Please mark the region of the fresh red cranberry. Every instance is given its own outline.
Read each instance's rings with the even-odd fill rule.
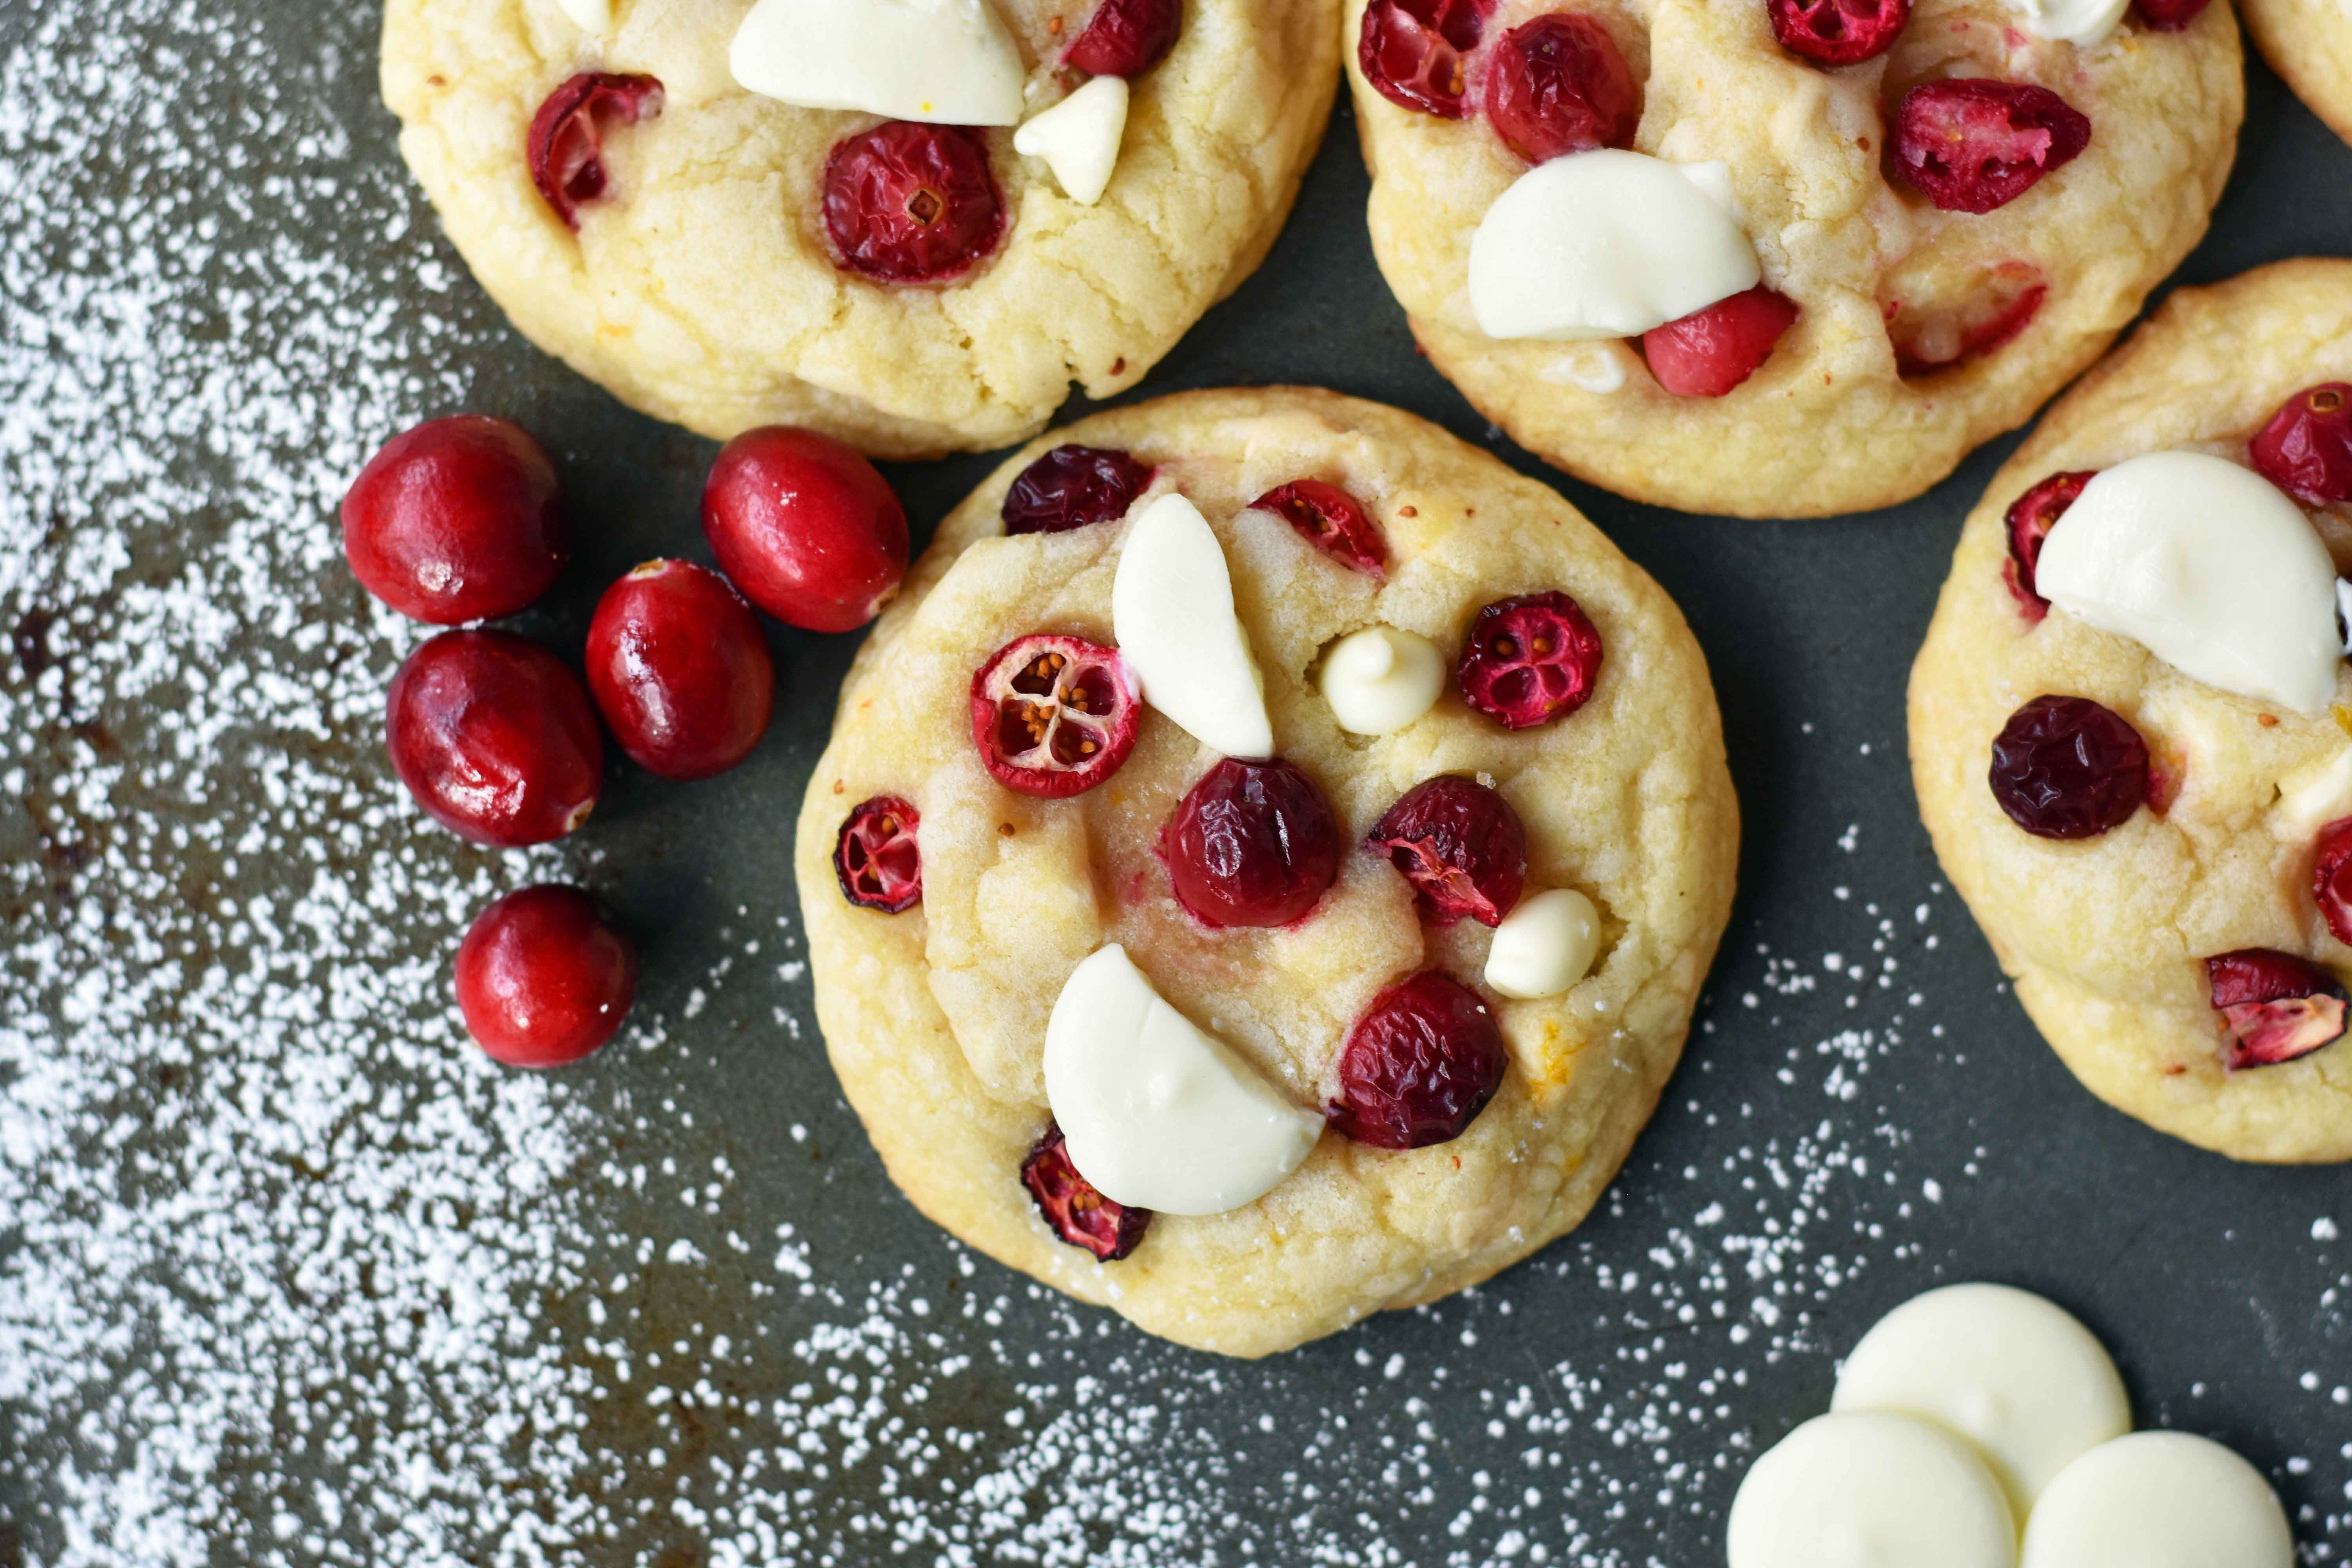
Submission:
[[[2177,31],[2187,27],[2206,7],[2210,0],[2136,0],[2135,7],[2145,26],[2154,31]]]
[[[428,421],[392,438],[365,466],[341,504],[344,551],[354,574],[369,592],[402,615],[435,625],[456,625],[514,614],[537,600],[554,583],[570,553],[558,502],[558,478],[544,451],[527,433],[504,421],[473,415]]]
[[[634,1004],[638,960],[633,944],[612,926],[595,900],[578,888],[546,884],[518,891],[496,902],[478,918],[458,949],[455,975],[457,997],[468,1031],[488,1055],[510,1067],[547,1069],[574,1063],[596,1052],[615,1035]]]
[[[2338,942],[2352,944],[2352,817],[2330,823],[2318,833],[2315,846],[2314,891],[2316,904],[2329,929]]]
[[[703,529],[722,572],[753,605],[792,626],[814,632],[846,632],[868,623],[902,582],[910,556],[907,513],[890,487],[862,455],[828,437],[792,427],[769,426],[744,433],[722,447],[707,479],[702,501]]]
[[[2126,720],[2092,700],[2076,697],[2043,696],[2026,704],[2014,713],[1993,744],[1990,784],[1998,805],[2021,829],[2037,837],[2067,841],[2101,836],[2126,822],[2148,798],[2151,759],[2143,739]]]
[[[888,914],[902,913],[921,902],[922,873],[919,841],[919,814],[911,804],[897,797],[877,796],[856,806],[845,821],[837,839],[834,868],[845,896],[851,903]]]
[[[1141,701],[1134,679],[1116,650],[1071,637],[1038,634],[1020,638],[1002,648],[973,677],[971,703],[974,738],[984,763],[996,781],[1016,793],[1041,798],[1066,798],[1091,789],[1118,771],[1134,747],[1139,728]]]
[[[2287,400],[2249,444],[2252,467],[2272,483],[2305,504],[2317,507],[2352,500],[2352,385],[2333,382],[2307,388]]]
[[[823,206],[825,226],[842,268],[875,281],[896,284],[941,283],[961,278],[993,252],[1003,235],[1006,217],[986,144],[976,132],[960,127],[891,121],[839,142],[833,151],[825,171]]]
[[[535,185],[557,216],[572,229],[578,230],[577,207],[607,196],[610,184],[602,156],[604,126],[615,121],[628,125],[660,114],[665,95],[661,82],[651,76],[584,73],[571,77],[544,101],[532,121],[527,138],[527,161]]]
[[[1956,79],[1928,82],[1909,90],[1895,117],[1894,154],[1897,170],[1939,209],[1983,215],[2007,204],[2084,151],[2092,137],[2091,121],[2053,91],[2034,84],[1979,79]]]
[[[2035,317],[2049,293],[2045,278],[2037,267],[2012,261],[1991,269],[1980,287],[1953,308],[1906,311],[1898,304],[1890,311],[1888,326],[1900,375],[1908,380],[1952,369],[1991,353],[2015,339]]]
[[[1024,1161],[1019,1173],[1046,1223],[1063,1242],[1087,1250],[1102,1262],[1115,1261],[1131,1254],[1142,1239],[1152,1218],[1152,1210],[1123,1206],[1104,1195],[1078,1173],[1067,1155],[1064,1135],[1056,1123],[1052,1122]]]
[[[2275,951],[2254,949],[2209,958],[2206,962],[2213,1009],[2221,1014],[2230,1039],[2228,1066],[2232,1071],[2280,1065],[2314,1054],[2345,1037],[2347,1022],[2347,992],[2330,971],[2304,959]]]
[[[1496,602],[1483,608],[1475,621],[1456,669],[1456,683],[1468,705],[1513,731],[1535,727],[1572,714],[1590,700],[1603,659],[1601,637],[1574,598],[1556,591]]]
[[[1784,49],[1823,68],[1853,65],[1874,58],[1890,48],[1909,19],[1912,0],[1768,0],[1768,13],[1776,37]]]
[[[2061,472],[2044,479],[2021,496],[2006,513],[2010,556],[2004,564],[2004,579],[2028,618],[2037,623],[2045,616],[2050,604],[2037,593],[2035,574],[2039,557],[2048,534],[2095,475],[2097,470]]]
[[[1465,1131],[1498,1090],[1508,1062],[1499,1026],[1483,1002],[1469,988],[1437,972],[1423,972],[1383,992],[1354,1026],[1337,1062],[1338,1098],[1327,1107],[1327,1120],[1338,1131],[1357,1142],[1391,1149],[1416,1149],[1450,1142]]]
[[[1163,829],[1159,845],[1179,904],[1210,928],[1286,926],[1307,916],[1336,879],[1342,855],[1338,823],[1320,791],[1300,769],[1286,761],[1250,762],[1228,758],[1220,762],[1186,795]]]
[[[1538,164],[1571,153],[1630,144],[1641,116],[1641,95],[1623,57],[1606,28],[1587,14],[1564,12],[1540,16],[1508,32],[1496,43],[1486,70],[1483,95],[1486,115],[1507,146],[1527,162]]]
[[[1065,54],[1065,63],[1092,76],[1113,76],[1131,79],[1150,70],[1166,57],[1179,37],[1182,24],[1181,0],[1103,0]]]
[[[1478,45],[1495,0],[1372,0],[1363,16],[1359,45],[1359,64],[1368,82],[1382,96],[1403,108],[1448,119],[1464,119],[1468,112],[1466,56]]]
[[[1304,539],[1343,565],[1378,579],[1385,577],[1387,548],[1383,535],[1359,501],[1344,489],[1327,482],[1309,479],[1292,481],[1265,493],[1254,503],[1255,508],[1272,511],[1283,517]]]
[[[1395,803],[1369,834],[1364,847],[1389,859],[1414,888],[1419,906],[1434,924],[1450,926],[1465,915],[1493,928],[1517,905],[1524,886],[1528,840],[1522,820],[1500,793],[1474,780],[1455,775],[1436,775],[1419,784]]]
[[[1060,532],[1122,518],[1150,484],[1155,471],[1123,451],[1066,445],[1052,449],[1028,466],[1012,483],[1001,510],[1007,535]]]
[[[427,814],[459,836],[486,846],[514,847],[552,841],[575,830],[589,816],[601,794],[604,768],[602,740],[593,709],[578,677],[554,655],[530,641],[495,630],[443,633],[415,651],[394,676],[386,708],[388,745],[395,773]]]
[[[1800,312],[1794,302],[1761,285],[1644,333],[1641,349],[1658,384],[1669,394],[1688,397],[1720,397],[1739,386],[1763,364]]]
[[[691,563],[659,559],[640,566],[609,588],[596,609],[587,638],[587,669],[590,690],[621,749],[646,771],[675,781],[699,780],[730,770],[749,756],[767,730],[772,709],[775,671],[758,620],[720,575]]]

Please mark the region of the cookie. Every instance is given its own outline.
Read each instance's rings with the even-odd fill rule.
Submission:
[[[2119,0],[2056,0],[2019,9],[1953,0],[1647,0],[1555,11],[1542,0],[1349,0],[1348,66],[1372,191],[1369,221],[1378,262],[1431,361],[1483,413],[1527,447],[1577,476],[1643,502],[1740,516],[1820,516],[1889,505],[1922,493],[1978,444],[2019,423],[2094,360],[2201,237],[2229,171],[2244,102],[2241,47],[2224,4],[2164,31]]]
[[[1705,659],[1672,602],[1558,495],[1409,415],[1318,391],[1187,394],[1088,419],[1015,456],[948,519],[855,667],[801,815],[795,858],[821,1023],[836,1073],[896,1182],[930,1218],[1003,1262],[1185,1345],[1254,1357],[1474,1284],[1579,1224],[1621,1164],[1673,1068],[1732,901],[1738,815]]]
[[[406,158],[462,256],[523,333],[635,407],[719,439],[769,423],[815,427],[881,458],[911,458],[1017,443],[1041,429],[1075,384],[1099,399],[1131,386],[1263,258],[1289,208],[1337,91],[1335,0],[386,0],[382,79]]]
[[[2246,28],[2262,58],[2339,137],[2352,142],[2352,26],[2340,7],[2313,0],[2243,0],[2242,12]]]
[[[2180,291],[2049,414],[1969,515],[1909,688],[1911,753],[1922,810],[1944,868],[1976,915],[2032,1019],[2075,1075],[2108,1103],[2165,1131],[2244,1161],[2313,1162],[2352,1159],[2352,1044],[2344,1043],[2344,974],[2352,973],[2352,690],[2343,681],[2336,574],[2352,553],[2352,262],[2307,260],[2277,264],[2209,289]]]

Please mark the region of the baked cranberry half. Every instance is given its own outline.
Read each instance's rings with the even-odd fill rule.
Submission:
[[[587,640],[587,677],[592,694],[622,751],[646,770],[670,780],[695,781],[728,771],[748,758],[766,731],[772,710],[775,671],[757,618],[718,574],[683,561],[657,560],[640,566],[608,588],[593,615]]]
[[[2352,384],[2332,383],[2308,387],[2286,401],[2250,442],[2249,455],[2255,469],[2273,484],[2308,506],[2325,506],[2352,500]]]
[[[1363,16],[1359,43],[1359,65],[1369,84],[1384,98],[1403,108],[1448,119],[1462,119],[1468,113],[1467,55],[1477,47],[1494,0],[1372,0]]]
[[[1995,351],[2018,337],[2037,315],[2048,295],[2047,281],[2038,267],[2012,262],[1991,268],[1969,295],[1954,303],[1924,310],[1906,309],[1898,303],[1888,315],[1888,329],[1901,377],[1911,380],[1959,367]]]
[[[1328,1123],[1350,1140],[1389,1149],[1417,1149],[1450,1142],[1465,1132],[1498,1090],[1508,1062],[1499,1026],[1483,1002],[1465,985],[1434,971],[1416,974],[1381,994],[1352,1029],[1337,1063],[1338,1096],[1326,1107]]]
[[[1415,889],[1417,904],[1435,925],[1450,925],[1466,916],[1490,927],[1497,926],[1517,904],[1524,888],[1528,839],[1521,817],[1498,792],[1470,778],[1439,774],[1416,785],[1390,808],[1365,840],[1365,848],[1388,859]]]
[[[2092,122],[2056,93],[2032,83],[1957,78],[1921,84],[1905,95],[1895,116],[1893,147],[1895,168],[1939,209],[1974,214],[1989,213],[2022,195],[2047,174],[2079,156],[2091,141]]]
[[[1494,47],[1486,68],[1483,95],[1486,116],[1506,144],[1526,162],[1538,164],[1574,152],[1629,146],[1641,116],[1641,97],[1629,67],[1607,29],[1588,14],[1563,12],[1540,16],[1507,32]]]
[[[1325,481],[1308,479],[1292,481],[1270,490],[1253,503],[1255,509],[1271,511],[1284,518],[1300,536],[1339,564],[1378,579],[1384,578],[1388,555],[1385,539],[1362,505],[1346,490]]]
[[[2352,946],[2352,817],[2332,822],[2321,829],[2315,840],[2314,898],[2328,929],[2337,941]]]
[[[2037,623],[2046,616],[2050,604],[2036,592],[2035,574],[2041,552],[2052,529],[2096,475],[2097,470],[2063,472],[2045,478],[2014,501],[2005,516],[2010,552],[2003,571],[2006,584],[2029,619]]]
[[[1159,847],[1180,906],[1210,928],[1279,928],[1306,918],[1337,878],[1342,852],[1339,827],[1323,795],[1301,769],[1286,761],[1253,762],[1228,758],[1220,761],[1182,799],[1161,832]]]
[[[1066,64],[1091,76],[1137,77],[1155,67],[1171,50],[1181,33],[1183,16],[1181,0],[1103,0],[1063,57]]]
[[[907,513],[890,486],[861,454],[832,437],[790,426],[767,426],[744,433],[724,446],[708,475],[701,502],[702,529],[722,572],[755,606],[800,629],[828,633],[852,630],[867,623],[902,583],[911,552]]]
[[[835,844],[835,868],[845,897],[855,905],[887,914],[902,913],[921,902],[922,877],[919,841],[919,814],[910,803],[894,796],[877,796],[859,804],[845,818]]]
[[[478,844],[512,848],[551,841],[572,832],[588,817],[601,794],[604,772],[602,738],[587,691],[568,666],[540,646],[502,631],[473,630],[441,634],[416,650],[394,677],[387,701],[387,744],[395,772],[423,809],[444,826]]]
[[[2079,840],[2101,836],[2127,821],[2149,797],[2151,759],[2143,739],[2126,721],[2095,700],[2080,697],[2042,696],[2020,708],[1993,742],[1989,784],[1998,804],[2016,825],[2034,837],[2060,840]]]
[[[1051,449],[1023,470],[1009,488],[1001,510],[1006,534],[1055,533],[1122,518],[1150,486],[1155,471],[1121,450],[1066,445]]]
[[[893,284],[944,283],[963,277],[995,250],[1005,226],[1005,214],[986,144],[977,132],[960,127],[891,121],[839,142],[833,151],[824,174],[822,206],[825,226],[841,268],[874,281]]]
[[[1017,639],[998,651],[974,676],[970,697],[974,738],[985,767],[1003,787],[1034,798],[1066,798],[1086,792],[1110,777],[1132,752],[1139,729],[1141,700],[1135,680],[1117,651],[1074,637],[1040,634]]]
[[[1775,37],[1783,48],[1812,63],[1826,67],[1844,67],[1874,58],[1891,47],[1909,19],[1912,0],[1767,0],[1767,9]]]
[[[630,124],[659,115],[665,99],[661,82],[651,76],[583,72],[569,79],[542,102],[527,133],[526,155],[533,183],[554,213],[574,232],[579,228],[577,208],[608,195],[611,184],[603,161],[604,129],[609,122]]]
[[[2216,956],[2206,961],[2212,1007],[2220,1014],[2229,1038],[2227,1066],[2233,1071],[2285,1064],[2311,1055],[2335,1043],[2347,1033],[2347,993],[2330,971],[2300,957],[2269,950],[2253,949]]]
[[[459,947],[455,968],[455,992],[468,1032],[486,1053],[506,1066],[550,1069],[583,1060],[608,1043],[625,1021],[634,1003],[639,964],[634,944],[613,926],[595,899],[576,887],[548,885],[523,889],[498,901],[478,917]]]
[[[2210,0],[2135,0],[2135,8],[2146,26],[2156,31],[2175,31],[2187,28],[2206,8]]]
[[[450,626],[513,615],[537,600],[553,584],[569,556],[555,470],[539,442],[506,420],[459,415],[426,422],[394,437],[373,457],[353,483],[340,510],[344,550],[353,574],[371,594],[400,614],[430,624]]]
[[[1591,697],[1603,657],[1600,634],[1571,596],[1556,591],[1490,603],[1477,616],[1456,669],[1456,683],[1468,705],[1510,730],[1523,730],[1557,721],[1579,710]]]
[[[1024,1161],[1019,1174],[1047,1225],[1064,1243],[1085,1249],[1100,1261],[1115,1261],[1129,1256],[1140,1243],[1152,1218],[1152,1210],[1124,1206],[1105,1196],[1078,1173],[1067,1155],[1065,1139],[1056,1122],[1052,1122]]]
[[[1799,313],[1794,302],[1761,285],[1644,333],[1641,348],[1654,377],[1664,390],[1679,397],[1723,397],[1747,381],[1764,363]]]

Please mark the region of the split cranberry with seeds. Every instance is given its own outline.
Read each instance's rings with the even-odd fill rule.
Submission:
[[[1068,1157],[1064,1136],[1056,1123],[1052,1122],[1024,1161],[1019,1174],[1044,1218],[1060,1240],[1090,1252],[1098,1261],[1116,1261],[1131,1254],[1142,1239],[1152,1218],[1152,1210],[1124,1206],[1105,1196],[1081,1175]]]
[[[941,283],[960,278],[993,252],[1003,235],[1006,218],[985,142],[972,131],[960,127],[891,121],[842,142],[833,150],[824,173],[823,207],[825,226],[842,268],[875,281],[894,284]]]
[[[659,559],[640,566],[609,588],[594,612],[587,639],[587,675],[592,694],[623,752],[652,773],[678,782],[703,779],[731,769],[750,755],[766,731],[772,710],[775,672],[765,640],[751,610],[720,575],[690,563]]]
[[[444,633],[415,651],[392,681],[387,705],[387,741],[395,773],[427,814],[462,837],[490,847],[517,847],[552,841],[572,832],[587,818],[600,795],[604,773],[603,745],[594,710],[578,677],[552,653],[523,638],[494,630]]]
[[[2352,384],[2331,383],[2307,388],[2288,400],[2249,443],[2252,464],[2266,479],[2306,505],[2317,507],[2352,500]]]
[[[341,503],[341,517],[345,554],[356,577],[372,595],[404,616],[447,626],[515,614],[537,600],[557,579],[569,556],[555,470],[539,443],[509,422],[473,415],[431,420],[394,437],[369,461]]]
[[[1640,346],[1654,379],[1664,390],[1677,396],[1711,398],[1726,395],[1748,380],[1763,364],[1800,312],[1794,302],[1761,285],[1644,333]]]
[[[608,921],[597,900],[578,888],[548,884],[520,890],[495,903],[478,917],[459,947],[455,968],[455,992],[468,1031],[485,1052],[501,1063],[528,1069],[567,1066],[593,1055],[616,1034],[634,1004],[638,969],[635,947]]]
[[[1464,119],[1468,112],[1465,57],[1478,45],[1494,0],[1372,0],[1363,16],[1359,45],[1359,65],[1370,86],[1400,107],[1448,119]]]
[[[604,198],[609,192],[609,178],[603,161],[604,127],[610,122],[630,124],[659,115],[665,96],[661,81],[650,76],[583,72],[563,83],[541,105],[528,132],[526,152],[531,177],[541,195],[570,229],[579,229],[577,207]]]
[[[2352,817],[2327,824],[2317,835],[2315,846],[2314,892],[2316,905],[2332,934],[2338,942],[2352,945]]]
[[[1024,468],[1009,488],[1001,512],[1007,535],[1055,533],[1122,518],[1150,484],[1155,471],[1120,450],[1066,445],[1052,449]]]
[[[2050,604],[2036,592],[2035,574],[2040,554],[2050,531],[2098,471],[2066,471],[2048,477],[2022,494],[2005,514],[2010,554],[2004,564],[2004,579],[2029,619],[2039,623],[2046,615]]]
[[[922,877],[919,841],[919,814],[912,805],[898,797],[877,796],[855,806],[844,823],[835,846],[835,868],[845,897],[855,905],[893,915],[905,912],[922,900]]]
[[[1601,637],[1574,598],[1555,591],[1496,602],[1480,610],[1456,669],[1456,683],[1468,705],[1513,731],[1538,726],[1572,714],[1585,704],[1592,694],[1602,659]]]
[[[1912,0],[1768,0],[1767,9],[1775,37],[1782,47],[1814,64],[1828,67],[1852,66],[1874,58],[1890,48],[1909,19]]]
[[[1182,24],[1181,0],[1103,0],[1064,56],[1065,63],[1092,76],[1138,77],[1166,58],[1179,37]]]
[[[1307,916],[1337,878],[1341,856],[1340,829],[1324,796],[1304,772],[1287,761],[1251,762],[1228,758],[1220,762],[1183,798],[1161,832],[1159,847],[1179,904],[1210,928],[1281,928]]]
[[[1918,85],[1905,96],[1896,114],[1893,147],[1895,168],[1939,209],[1977,214],[1990,212],[2021,195],[2049,173],[2080,155],[2091,139],[2091,121],[2053,91],[2030,83],[1958,78]]]
[[[2207,6],[2210,0],[2135,0],[2135,8],[2147,26],[2155,31],[2175,31],[2186,28]]]
[[[1118,770],[1133,749],[1139,731],[1141,700],[1135,680],[1117,651],[1074,637],[1037,634],[1009,643],[973,676],[971,698],[973,734],[984,764],[1000,784],[1017,793],[1039,798],[1066,798],[1093,788]]]
[[[2227,1064],[2231,1071],[2282,1065],[2312,1055],[2345,1037],[2347,1022],[2347,993],[2330,971],[2299,957],[2270,950],[2252,949],[2210,958],[2206,962],[2212,1007],[2221,1014],[2230,1042]]]
[[[1365,848],[1389,859],[1414,888],[1419,905],[1434,924],[1449,926],[1466,915],[1489,927],[1498,926],[1517,902],[1524,887],[1528,839],[1521,818],[1500,793],[1467,777],[1438,774],[1415,786],[1391,807],[1365,840]]]
[[[1496,45],[1486,70],[1483,96],[1487,118],[1507,145],[1528,163],[1538,164],[1571,153],[1629,146],[1641,116],[1641,93],[1619,48],[1606,28],[1588,15],[1565,11],[1541,16],[1507,33]]]
[[[2122,825],[2148,799],[2151,759],[2143,739],[2126,721],[2093,700],[2076,697],[2042,696],[2015,712],[1993,744],[1989,784],[1998,804],[2017,826],[2037,837],[2076,841],[2100,836]]]
[[[1507,1064],[1507,1052],[1496,1019],[1475,994],[1444,973],[1423,971],[1383,993],[1353,1027],[1337,1063],[1339,1097],[1326,1108],[1327,1122],[1350,1140],[1389,1149],[1417,1149],[1450,1142],[1465,1132],[1498,1090]]]
[[[1384,537],[1360,503],[1346,490],[1324,481],[1310,479],[1291,481],[1264,494],[1254,504],[1255,509],[1272,511],[1283,517],[1307,542],[1341,564],[1378,579],[1384,578],[1388,554]]]
[[[799,629],[825,633],[853,630],[868,623],[901,584],[909,562],[909,535],[906,511],[889,485],[860,453],[828,437],[792,427],[769,426],[739,436],[723,447],[707,478],[701,506],[703,529],[722,572],[754,605]]]

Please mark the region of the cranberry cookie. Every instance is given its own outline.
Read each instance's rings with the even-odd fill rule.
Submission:
[[[2341,137],[2352,142],[2352,18],[2333,0],[2242,0],[2245,26],[2263,59],[2315,114]]]
[[[1261,1355],[1478,1281],[1578,1224],[1621,1164],[1675,1063],[1733,897],[1738,822],[1704,658],[1671,601],[1556,494],[1408,415],[1318,392],[1189,394],[1087,420],[1016,456],[950,518],[854,671],[800,819],[796,861],[822,1026],[841,1081],[897,1181],[927,1215],[992,1256],[1171,1340],[1232,1355]]]
[[[1895,503],[1926,490],[1978,444],[2019,422],[2095,358],[2201,236],[2230,167],[2244,100],[2241,52],[2228,6],[2190,1],[2015,0],[1349,0],[1345,41],[1365,155],[1374,178],[1370,224],[1379,263],[1434,365],[1520,443],[1580,477],[1643,501],[1739,516],[1820,516]]]
[[[1076,384],[1096,398],[1129,387],[1263,258],[1289,208],[1336,92],[1336,0],[387,0],[382,77],[406,159],[474,272],[526,335],[636,407],[720,439],[767,423],[817,427],[877,456],[904,458],[1003,446],[1034,435]]]
[[[2344,681],[2339,569],[2352,559],[2352,262],[2308,260],[2273,265],[2210,289],[2182,291],[2053,409],[1969,519],[1910,688],[1915,782],[1942,863],[1982,924],[2032,1018],[2077,1077],[2105,1100],[2161,1130],[2242,1160],[2316,1162],[2352,1159],[2352,1046],[2344,1037],[2352,937],[2352,688]]]

